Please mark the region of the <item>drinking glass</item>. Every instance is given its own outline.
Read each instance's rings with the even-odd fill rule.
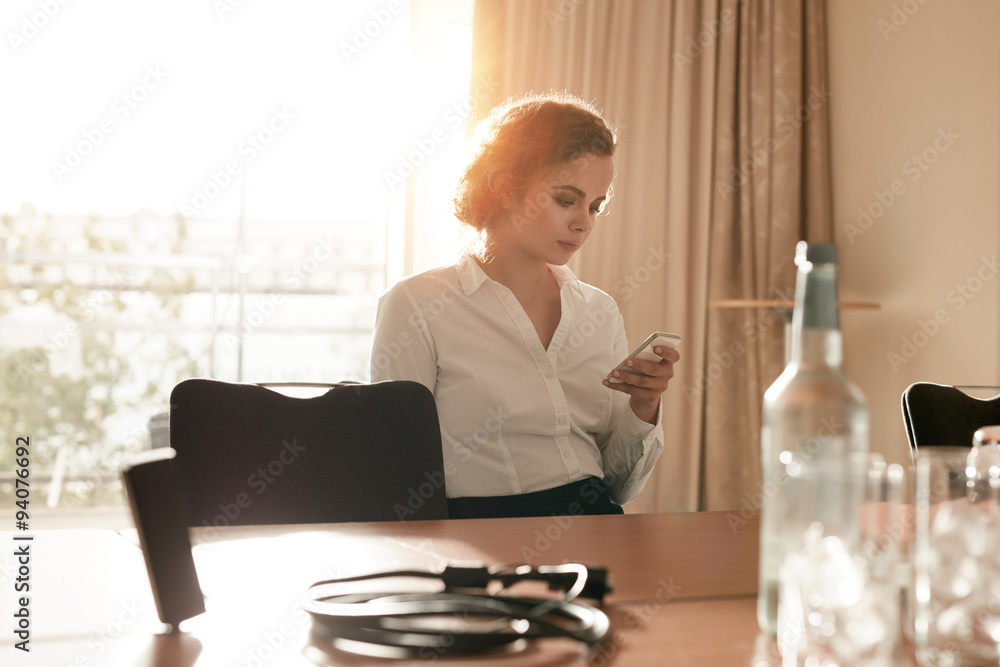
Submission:
[[[932,447],[919,450],[916,462],[916,514],[914,564],[914,636],[917,658],[921,665],[947,667],[1000,666],[1000,466],[988,457],[978,456],[980,450],[958,447]]]
[[[904,471],[898,464],[888,465],[878,455],[849,461],[793,461],[786,466],[785,553],[781,574],[782,590],[779,606],[779,640],[785,665],[806,665],[810,667],[891,667],[897,662],[900,640],[901,584],[900,570],[907,530],[903,511]]]

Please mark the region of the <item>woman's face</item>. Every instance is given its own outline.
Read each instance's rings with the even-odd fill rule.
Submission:
[[[523,195],[511,197],[505,203],[507,216],[502,233],[494,236],[494,253],[498,255],[505,253],[529,260],[539,260],[548,264],[563,265],[585,243],[608,196],[614,174],[614,162],[610,156],[587,153],[571,161],[560,163],[530,182]]]

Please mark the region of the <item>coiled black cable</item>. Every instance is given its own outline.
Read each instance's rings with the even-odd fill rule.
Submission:
[[[448,566],[441,572],[413,571],[395,571],[320,581],[310,586],[304,608],[313,618],[313,633],[338,648],[348,648],[355,643],[412,651],[431,650],[438,654],[479,652],[497,649],[521,640],[551,637],[567,637],[591,645],[601,642],[610,633],[610,620],[599,608],[574,601],[579,595],[601,602],[611,586],[605,570],[574,563],[553,566],[489,568],[480,565]],[[324,594],[322,589],[329,586],[384,578],[431,578],[443,581],[444,589],[439,592],[392,592]],[[521,597],[486,591],[492,584],[498,584],[501,590],[523,581],[543,581],[553,590],[564,590],[562,597]]]

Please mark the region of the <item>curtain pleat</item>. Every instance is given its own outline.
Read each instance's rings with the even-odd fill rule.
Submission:
[[[711,303],[727,300],[790,300],[794,292],[794,246],[799,240],[830,241],[833,235],[830,198],[829,143],[823,22],[823,0],[763,0],[751,3],[731,1],[722,4],[739,16],[720,43],[718,97],[720,112],[716,138],[717,184],[713,199],[710,286]],[[749,308],[710,308],[705,379],[704,473],[701,506],[706,509],[759,509],[766,488],[761,481],[759,443],[762,394],[785,366],[785,311]]]

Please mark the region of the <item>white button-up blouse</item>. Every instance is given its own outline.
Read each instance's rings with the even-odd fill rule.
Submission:
[[[630,409],[627,395],[602,386],[602,378],[629,353],[623,321],[615,301],[605,292],[577,280],[567,267],[551,266],[561,292],[561,319],[548,348],[544,349],[531,321],[511,291],[485,274],[474,258],[465,253],[458,263],[405,278],[380,297],[371,356],[371,381],[407,379],[425,384],[435,396],[441,426],[448,497],[497,496],[535,492],[592,477],[603,478],[615,503],[623,504],[638,496],[663,449],[662,407],[655,426],[641,421]]]

